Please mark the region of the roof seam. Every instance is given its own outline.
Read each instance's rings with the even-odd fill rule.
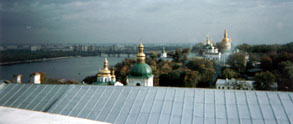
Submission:
[[[114,123],[117,121],[118,117],[120,117],[120,115],[124,105],[127,103],[125,102],[124,102],[117,116],[116,115],[116,120],[115,118]],[[132,91],[133,92],[132,88],[133,89],[133,87],[132,87],[131,86],[130,91],[127,96],[125,100],[126,101],[129,97]]]
[[[33,84],[32,86],[31,84],[29,88],[26,88],[25,92],[24,92],[20,95],[19,96],[17,99],[14,99],[16,100],[12,102],[11,105],[8,106],[11,107],[16,103],[18,102],[15,102],[20,100],[18,98],[20,98],[25,94],[26,94],[27,91],[31,91],[28,89],[32,88]]]
[[[147,96],[148,96],[149,88],[147,88],[147,92],[145,97],[144,98],[143,103],[139,110],[139,113],[135,121],[135,123],[137,123],[139,115],[140,115],[140,111],[142,110],[142,106],[143,107],[145,102],[144,102]]]
[[[36,98],[38,98],[39,95],[43,92],[46,87],[47,89],[47,85],[46,85],[43,87],[42,88],[40,84],[41,91],[40,89],[40,92],[35,96],[34,97],[29,103],[29,104],[26,105],[25,109],[27,109],[27,107],[31,107],[30,106],[33,102],[34,100],[35,102]]]
[[[192,110],[192,114],[191,123],[193,124],[193,123],[194,119],[193,121],[195,110],[195,102],[196,104],[195,96],[196,98],[195,91],[197,90],[193,90],[193,101],[192,99],[193,103]]]
[[[67,115],[71,115],[71,114],[76,107],[77,106],[78,106],[85,95],[86,94],[87,94],[90,88],[88,88],[86,92],[87,93],[82,94],[82,95],[79,99],[77,103],[76,102],[74,106]],[[81,87],[80,89],[82,89]]]
[[[66,88],[66,90],[64,94],[60,97],[57,99],[61,99],[59,100],[61,101],[57,100],[55,106],[52,106],[52,110],[49,111],[52,113],[57,113],[57,111],[55,111],[58,106],[62,101],[63,103],[64,98],[63,100],[62,97],[66,97],[73,88],[73,86],[72,85],[68,86],[70,87],[70,89]],[[55,107],[55,108],[54,109],[54,107]]]
[[[175,89],[173,100],[172,105],[171,114],[169,120],[169,124],[171,122],[173,113],[173,108],[176,97],[175,98],[177,89]]]
[[[248,104],[247,94],[248,93],[244,92],[246,104],[249,112],[249,116],[252,124],[253,124],[252,117],[252,116],[249,103]]]
[[[34,92],[38,89],[36,88],[22,101],[25,103],[25,101],[29,98],[30,98],[31,95],[35,93]],[[25,109],[27,105],[22,108]],[[40,87],[40,85],[35,86],[38,87]],[[22,105],[22,104],[18,104],[21,105]],[[17,108],[18,108],[18,107],[17,106]],[[23,105],[24,105],[24,104],[23,104]]]
[[[289,97],[292,103],[293,103],[293,99],[291,95],[289,93],[288,95]]]
[[[263,114],[261,106],[259,100],[258,96],[256,92],[254,92],[256,97],[257,101],[260,111],[262,118],[265,124],[264,114],[263,116]],[[252,121],[252,116],[251,119]]]
[[[11,97],[7,99],[9,100],[4,100],[6,101],[2,104],[5,106],[8,106],[4,104],[8,104],[6,103],[11,100],[20,90],[21,92],[21,90],[24,86],[23,84],[22,87],[18,88],[16,92],[14,92],[12,96],[9,96]]]
[[[277,93],[277,95],[279,99],[283,110],[286,116],[289,123],[291,123],[289,118],[288,115],[288,114],[285,108],[284,107],[282,100],[280,97],[279,93]]]
[[[159,114],[158,124],[159,124],[159,123],[163,109],[164,109],[164,104],[165,98],[166,100],[166,94],[168,90],[168,88],[167,88],[164,95],[164,101],[163,100],[161,107],[162,105],[161,110]]]
[[[124,90],[124,88],[122,88],[122,89],[117,97],[114,102],[112,106],[112,107],[107,114],[107,115],[103,121],[106,121],[110,114],[116,104],[118,100],[118,99]]]
[[[227,124],[229,124],[228,115],[227,109],[226,98],[226,91],[223,91],[224,95],[224,100],[225,108],[226,118]]]
[[[15,89],[14,88],[18,85],[14,84],[12,88],[8,90],[10,91],[7,91],[10,93],[7,93],[1,97],[0,101],[2,101],[3,97],[4,99],[8,94],[12,94],[9,92],[13,92],[11,91]],[[8,89],[8,85],[7,88],[4,89]],[[3,90],[3,92],[4,92],[4,91]]]
[[[184,111],[185,97],[185,93],[186,89],[182,90],[184,91],[183,98],[182,110],[181,113],[182,113],[181,116],[180,123],[182,123],[183,115],[184,117],[184,112],[182,111]]]
[[[70,97],[72,98],[68,101],[70,102],[67,102],[67,103],[62,109],[59,114],[61,114],[69,105],[72,101],[77,95],[77,93],[78,95],[81,89],[82,89],[83,85],[80,85],[82,86],[77,88],[79,88],[77,92],[75,93],[73,97]],[[67,113],[66,115],[68,115]]]
[[[155,101],[156,96],[157,98],[158,88],[156,88],[156,93],[154,97],[154,99],[151,106],[151,110],[150,113],[152,113],[153,106]],[[148,123],[149,119],[150,119],[150,115],[148,113],[148,118],[146,123]]]
[[[77,116],[78,118],[80,114],[88,104],[90,101],[91,100],[88,100],[84,106],[83,106],[79,112],[78,112]],[[92,99],[93,95],[94,96],[96,92],[100,87],[97,87],[94,92],[89,99]],[[91,86],[91,88],[92,88],[92,87]],[[89,87],[89,89],[90,89],[90,88]]]
[[[237,92],[233,91],[234,99],[235,97],[236,106],[237,114],[239,123],[241,124],[241,122],[240,119],[241,121],[239,113],[238,103],[236,95],[236,93]]]
[[[34,110],[35,110],[36,107],[48,96],[50,92],[52,92],[54,88],[51,88],[48,93],[47,92],[45,96],[41,98],[40,102],[39,102],[31,109]],[[56,86],[55,85],[55,87],[56,87]],[[41,94],[41,93],[40,92],[40,94]]]
[[[265,93],[268,99],[270,107],[274,116],[275,121],[278,123],[278,121],[273,108],[271,104],[271,101],[267,93]]]
[[[43,109],[42,107],[40,111],[42,111],[46,112],[51,109],[60,98],[62,95],[60,95],[54,102],[53,101],[51,105],[50,105],[46,108],[44,107],[48,106],[46,105],[50,103],[48,102],[43,106]],[[55,94],[47,101],[49,101],[57,95],[60,90],[61,92],[61,90],[64,86],[63,84],[60,88],[58,87],[59,88],[57,92],[55,92]]]
[[[203,124],[205,124],[205,115],[206,107],[205,109],[206,105],[205,107],[206,102],[205,99],[206,101],[205,96],[206,98],[206,93],[204,89],[203,94],[204,94],[203,99],[204,104],[203,105]]]
[[[216,116],[217,118],[216,114],[217,110],[216,112],[216,102],[215,98],[216,100],[215,90],[213,91],[214,95],[213,93],[214,99],[214,116],[215,124],[217,124],[217,119]]]
[[[100,95],[99,96],[99,97],[97,101],[101,100],[100,99],[104,94],[107,88],[106,86],[103,90],[102,94]],[[93,112],[93,109],[91,109],[90,112],[89,111],[86,117],[88,119],[89,119],[89,115]],[[95,108],[98,102],[95,102],[94,106],[91,108]]]
[[[137,98],[138,94],[142,91],[140,89],[137,94],[136,92],[136,95],[134,101],[133,103],[132,101],[132,104],[128,112],[126,113],[130,113],[131,109],[132,111],[133,106],[137,100]],[[126,123],[128,118],[130,114],[128,114],[128,116],[126,118],[124,123]]]
[[[107,105],[109,101],[112,97],[114,90],[115,92],[115,87],[113,87],[113,89],[110,94],[103,106],[100,110],[98,114],[97,115],[94,120],[97,120],[100,115],[104,109],[106,105]]]

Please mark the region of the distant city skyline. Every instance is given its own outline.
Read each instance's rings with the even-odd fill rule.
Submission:
[[[276,0],[250,0],[246,1],[230,0],[217,0],[219,1],[205,0],[194,1],[188,0],[165,0],[161,1],[151,0],[138,1],[134,0],[123,0],[119,1],[105,0],[93,1],[95,0],[48,0],[44,1],[36,0],[26,0],[22,1],[12,0],[8,1],[0,0],[0,42],[5,43],[97,43],[135,43],[142,39],[144,43],[194,43],[203,42],[208,35],[213,42],[219,42],[223,37],[224,29],[227,29],[229,36],[231,36],[233,44],[240,44],[244,43],[253,44],[269,44],[278,43],[282,44],[290,42],[293,42],[293,15],[293,1],[287,0],[280,1]]]

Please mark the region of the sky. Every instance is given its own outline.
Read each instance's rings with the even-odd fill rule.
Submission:
[[[219,42],[223,37],[224,29],[227,29],[229,35],[232,39],[232,43],[237,44],[245,43],[252,44],[261,44],[284,43],[293,42],[293,0],[0,0],[0,42],[5,43],[129,43],[136,43],[142,38],[143,42],[152,43],[193,43],[202,42],[208,35],[213,42]]]

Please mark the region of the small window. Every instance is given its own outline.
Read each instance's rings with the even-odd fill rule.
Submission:
[[[140,86],[140,83],[136,83],[136,86]]]

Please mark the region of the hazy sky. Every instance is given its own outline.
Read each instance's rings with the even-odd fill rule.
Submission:
[[[183,42],[187,43],[198,42],[202,42],[206,36],[210,36],[211,40],[216,42],[222,39],[225,27],[235,44],[244,43],[284,43],[293,42],[293,0],[0,0],[0,42],[6,42],[23,43],[27,42],[40,43],[79,43],[124,42],[137,42],[141,37],[144,42],[153,43],[178,43]]]

